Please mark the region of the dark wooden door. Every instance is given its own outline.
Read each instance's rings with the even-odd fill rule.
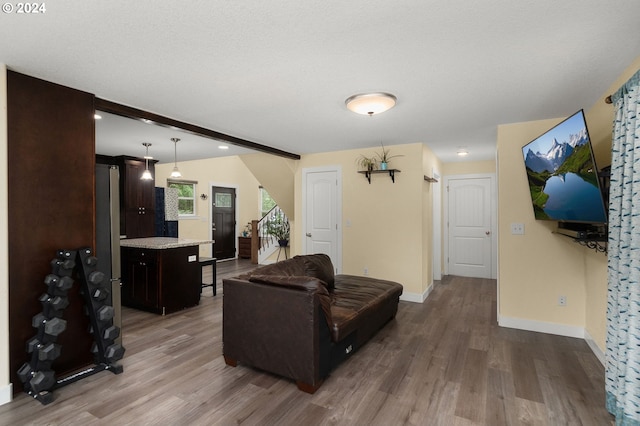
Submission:
[[[231,188],[212,186],[212,235],[215,242],[213,245],[213,256],[218,259],[225,259],[234,258],[236,254],[236,246],[235,229],[236,223],[235,219],[236,215],[236,190]]]

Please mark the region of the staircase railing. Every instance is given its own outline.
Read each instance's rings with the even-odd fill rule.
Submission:
[[[275,222],[284,221],[288,230],[289,221],[286,215],[278,206],[274,206],[262,219],[252,221],[252,262],[261,264],[273,253],[278,249],[279,245],[278,239],[268,232],[268,224],[271,222]]]

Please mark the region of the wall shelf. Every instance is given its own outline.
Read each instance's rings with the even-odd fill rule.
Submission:
[[[553,233],[571,238],[575,242],[590,249],[593,249],[598,252],[607,254],[608,248],[608,235],[606,225],[600,229],[588,229],[588,227],[580,231],[564,227],[559,225],[558,229]]]
[[[430,183],[437,183],[438,181],[438,180],[432,177],[430,177],[426,175],[424,175],[424,180]]]
[[[369,183],[370,185],[371,183],[371,175],[376,174],[386,174],[388,173],[393,183],[395,183],[395,173],[400,173],[401,171],[397,169],[390,169],[386,170],[382,170],[362,171],[358,171],[358,173],[363,174],[364,174]]]

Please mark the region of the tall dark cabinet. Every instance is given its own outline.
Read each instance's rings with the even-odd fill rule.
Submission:
[[[155,180],[141,180],[140,178],[145,170],[145,161],[134,157],[120,156],[114,158],[121,171],[120,182],[120,233],[127,238],[136,238],[151,237],[155,235]],[[151,174],[155,177],[154,164],[150,160],[149,167]]]

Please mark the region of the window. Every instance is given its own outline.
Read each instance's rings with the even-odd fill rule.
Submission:
[[[180,217],[196,217],[196,201],[195,197],[196,191],[196,186],[197,182],[192,181],[174,180],[167,180],[168,187],[178,189],[178,212]]]
[[[273,199],[263,187],[260,187],[260,194],[261,198],[260,202],[261,208],[261,216],[264,217],[271,209],[277,205],[277,203]]]

